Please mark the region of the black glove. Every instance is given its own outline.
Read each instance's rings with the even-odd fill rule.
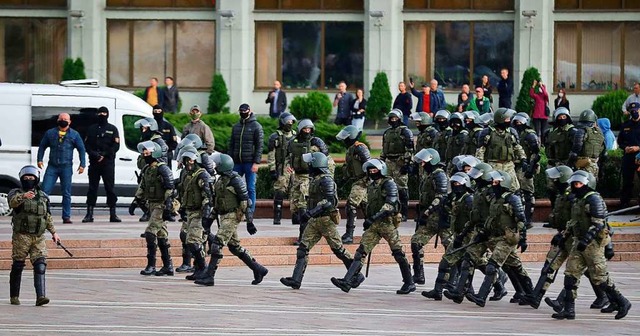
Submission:
[[[279,177],[279,175],[277,171],[278,170],[272,170],[270,171],[270,175],[272,179],[272,180],[276,181]]]
[[[137,198],[134,198],[134,199],[130,205],[128,209],[129,214],[132,216],[136,215],[135,214],[135,210],[138,206],[138,203]]]
[[[453,242],[453,248],[457,248],[461,247],[463,243],[464,237],[463,235],[459,235],[457,236],[456,236]]]
[[[567,159],[567,164],[566,164],[568,167],[575,168],[575,164],[577,160],[577,155],[575,153],[571,153],[569,156],[568,161]]]
[[[474,243],[478,243],[482,242],[487,241],[489,237],[488,237],[487,233],[481,230],[477,232],[473,240]]]
[[[180,220],[184,222],[188,221],[187,220],[187,216],[186,211],[184,208],[180,208],[178,212],[178,213],[180,216]]]
[[[302,215],[300,219],[300,221],[304,223],[308,222],[308,220],[312,218],[310,211],[306,210]]]
[[[551,241],[551,245],[554,246],[561,246],[561,244],[560,244],[564,239],[564,235],[560,232],[553,236],[553,237]]]
[[[213,218],[202,217],[204,218],[201,219],[201,224],[203,228],[207,229],[211,229],[210,228],[213,223]]]
[[[577,250],[581,252],[585,251],[590,242],[589,242],[584,239],[583,239],[579,241],[576,248],[577,248]]]
[[[531,165],[527,171],[525,171],[524,176],[525,178],[529,179],[533,178],[535,174],[536,168],[537,165]]]
[[[248,221],[247,224],[247,230],[250,235],[253,235],[257,233],[257,229],[253,223],[253,222]]]
[[[171,221],[173,216],[173,214],[169,209],[165,209],[163,210],[162,219],[165,221]]]
[[[410,164],[404,164],[400,169],[400,174],[405,175],[403,174],[408,174],[410,173],[412,169]]]
[[[521,236],[519,242],[518,240],[517,248],[518,246],[521,250],[521,253],[524,253],[527,249],[528,246],[526,236]]]
[[[367,230],[372,226],[373,222],[374,221],[369,218],[368,218],[366,219],[365,220],[363,224],[363,228],[365,232]]]
[[[610,244],[607,244],[604,250],[604,255],[607,260],[611,260],[615,255],[614,247],[612,242],[608,243]]]
[[[173,209],[173,198],[171,197],[167,197],[169,198],[165,199],[164,204],[165,211],[169,211],[171,213]]]
[[[526,173],[530,170],[530,166],[528,162],[524,161],[521,163],[521,167],[520,167],[522,172],[525,173]]]

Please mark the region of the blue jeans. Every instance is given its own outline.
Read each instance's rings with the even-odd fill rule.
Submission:
[[[46,169],[42,184],[42,189],[47,195],[51,192],[59,177],[60,180],[62,195],[62,204],[63,208],[62,215],[63,219],[71,217],[71,189],[73,170],[73,166],[69,165],[61,166],[49,165]]]
[[[403,122],[405,126],[408,126],[409,124],[409,116],[407,115],[403,115]]]
[[[252,204],[251,206],[252,212],[255,212],[256,202],[256,176],[258,175],[251,170],[253,163],[243,163],[239,164],[234,164],[233,170],[239,174],[240,176],[244,176],[246,181],[249,198],[251,199]]]

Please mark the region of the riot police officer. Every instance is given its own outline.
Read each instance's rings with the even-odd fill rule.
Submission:
[[[415,151],[418,152],[423,149],[428,148],[434,147],[434,143],[438,134],[437,129],[433,125],[433,121],[432,117],[428,114],[424,112],[420,112],[416,113],[412,113],[410,117],[415,123],[417,128],[419,132],[416,139]]]
[[[462,154],[464,146],[468,142],[469,136],[469,131],[465,128],[463,118],[465,117],[460,113],[453,113],[450,118],[449,122],[452,130],[451,136],[447,140],[447,144],[445,152],[446,154],[444,162],[448,163],[447,171],[451,171],[453,167],[451,163],[454,157]]]
[[[518,133],[520,141],[526,156],[525,160],[520,162],[517,171],[517,175],[520,186],[521,194],[524,202],[527,228],[531,228],[535,204],[535,194],[534,175],[539,171],[540,151],[540,141],[534,129],[530,127],[530,121],[529,117],[526,113],[520,112],[513,117],[512,126]]]
[[[384,161],[377,159],[371,159],[362,166],[370,181],[367,191],[368,204],[366,213],[367,217],[363,225],[365,231],[360,244],[355,253],[353,261],[344,278],[330,278],[333,284],[345,292],[349,292],[357,278],[363,266],[363,260],[379,242],[381,238],[385,239],[389,245],[394,259],[399,265],[404,285],[395,293],[400,294],[408,294],[416,290],[411,273],[411,268],[405,255],[397,228],[400,223],[399,212],[398,189],[393,179],[388,174],[387,166]]]
[[[168,275],[172,276],[174,272],[172,261],[170,254],[170,246],[168,236],[168,232],[164,212],[172,211],[173,205],[173,201],[174,181],[172,173],[164,161],[161,160],[163,154],[162,149],[158,143],[148,140],[138,144],[138,150],[146,164],[142,170],[141,180],[136,193],[136,198],[148,201],[148,205],[150,214],[149,222],[145,231],[145,237],[147,248],[147,265],[144,270],[140,271],[140,275],[158,275],[156,276]],[[160,270],[156,271],[156,248],[160,249],[163,266]]]
[[[590,279],[605,292],[611,303],[611,309],[605,308],[608,312],[618,311],[614,319],[623,319],[631,308],[631,303],[619,292],[607,271],[606,262],[604,251],[609,235],[609,230],[605,220],[607,210],[605,202],[600,195],[589,186],[588,172],[582,171],[575,171],[568,181],[576,198],[571,211],[571,221],[573,225],[569,228],[574,240],[567,262],[564,281],[565,298],[563,310],[551,316],[556,319],[575,319],[575,300],[577,296],[578,280],[587,269],[589,271]]]
[[[439,155],[441,159],[445,159],[446,155],[447,139],[452,135],[452,130],[449,124],[450,113],[446,110],[440,110],[435,113],[434,118],[435,129],[436,128],[438,132],[433,148],[438,151]]]
[[[400,212],[402,216],[402,221],[407,221],[409,195],[408,188],[408,174],[412,171],[411,156],[412,158],[414,148],[413,135],[410,129],[402,123],[403,117],[402,110],[394,109],[387,115],[388,123],[390,127],[386,129],[383,135],[383,148],[379,158],[387,164],[389,176],[393,178],[397,185],[400,204]]]
[[[29,165],[22,168],[19,173],[21,187],[13,189],[8,193],[7,197],[10,207],[14,212],[11,220],[13,229],[12,238],[12,263],[10,275],[10,304],[15,305],[20,305],[19,297],[21,284],[22,273],[25,266],[25,260],[28,255],[33,266],[34,284],[36,295],[36,306],[46,305],[50,301],[46,296],[46,286],[45,279],[47,250],[45,241],[44,232],[49,231],[54,242],[59,243],[61,239],[56,232],[51,215],[49,197],[39,188],[40,176],[40,171],[34,166]]]
[[[362,165],[371,158],[368,147],[363,143],[358,140],[363,132],[354,126],[350,125],[343,128],[335,137],[343,142],[347,148],[344,167],[344,176],[347,181],[352,181],[351,188],[347,201],[345,210],[347,215],[346,232],[341,238],[343,243],[348,244],[353,243],[353,234],[355,227],[355,221],[357,217],[357,208],[359,207],[366,213],[367,199],[367,187],[366,174],[362,169]]]
[[[424,255],[423,248],[432,237],[437,236],[436,239],[440,239],[444,246],[448,246],[450,235],[448,218],[443,209],[447,199],[448,177],[440,160],[438,152],[432,148],[420,150],[414,157],[414,161],[421,165],[425,173],[421,180],[419,201],[421,211],[424,210],[419,216],[418,224],[416,230],[411,239],[411,248],[413,260],[413,266],[414,274],[413,279],[416,284],[425,284],[423,263]]]
[[[160,133],[162,138],[168,146],[167,159],[167,164],[171,169],[172,165],[172,161],[174,157],[177,157],[174,152],[178,144],[175,129],[169,122],[164,119],[164,113],[162,107],[159,105],[155,105],[153,108],[153,116],[158,126],[158,130]]]
[[[465,125],[470,135],[467,137],[467,141],[462,150],[462,154],[475,156],[477,150],[479,146],[479,136],[484,128],[480,119],[481,117],[476,110],[463,112]]]
[[[88,168],[89,188],[87,194],[87,213],[81,222],[85,223],[94,221],[93,214],[96,203],[97,195],[100,180],[102,177],[107,197],[107,204],[110,210],[110,222],[121,222],[116,213],[116,208],[117,196],[114,191],[115,165],[115,157],[120,145],[120,141],[118,129],[113,124],[108,123],[109,111],[107,107],[102,106],[98,109],[97,114],[98,123],[92,125],[88,128],[84,142],[89,158],[89,170]]]
[[[284,112],[279,117],[279,125],[277,130],[270,135],[268,143],[268,157],[267,161],[271,177],[274,183],[274,204],[273,225],[280,225],[281,222],[283,202],[288,193],[291,180],[291,174],[285,168],[285,163],[287,155],[287,146],[289,142],[297,133],[293,129],[293,125],[296,121],[296,118],[288,112]]]
[[[573,141],[571,151],[569,154],[568,166],[572,166],[577,169],[587,171],[597,178],[599,169],[599,164],[607,158],[607,152],[602,131],[596,126],[597,116],[593,110],[587,109],[580,114]]]
[[[336,228],[340,220],[340,216],[337,207],[337,187],[328,169],[328,161],[326,156],[319,152],[303,154],[303,161],[310,165],[310,175],[312,179],[310,183],[309,194],[309,209],[303,215],[302,221],[308,222],[297,250],[296,257],[296,262],[292,276],[281,278],[279,282],[294,289],[299,289],[308,263],[308,252],[323,237],[325,238],[335,256],[349,269],[353,261],[351,254],[344,249],[340,237]],[[364,275],[358,274],[351,286],[355,288],[364,280]]]
[[[553,127],[549,132],[545,139],[546,142],[545,147],[547,150],[548,166],[567,165],[571,151],[576,130],[573,124],[569,111],[565,107],[560,107],[554,111],[553,119],[554,121]]]
[[[250,204],[250,200],[244,179],[239,176],[237,172],[233,171],[234,161],[229,155],[221,154],[216,169],[219,176],[214,186],[214,204],[220,216],[220,227],[212,241],[209,254],[211,254],[210,262],[201,277],[196,278],[195,283],[200,285],[213,286],[215,274],[223,256],[222,249],[226,245],[232,254],[237,257],[251,269],[254,276],[253,285],[260,284],[269,271],[256,261],[245,248],[241,246],[237,232],[237,228],[242,218],[246,218],[246,227],[249,234],[253,235],[258,232],[253,222],[253,214]]]

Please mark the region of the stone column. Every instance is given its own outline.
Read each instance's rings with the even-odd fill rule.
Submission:
[[[88,78],[95,78],[99,80],[101,85],[106,85],[106,64],[107,46],[106,42],[107,28],[106,21],[103,16],[106,0],[96,0],[92,1],[80,0],[68,0],[69,9],[67,18],[68,30],[68,57],[75,59],[81,57],[85,65],[85,71]]]

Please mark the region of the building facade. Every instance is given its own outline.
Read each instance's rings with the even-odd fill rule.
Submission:
[[[502,67],[509,68],[518,91],[522,74],[530,65],[538,68],[552,96],[562,87],[566,89],[574,114],[590,106],[597,95],[614,88],[629,88],[640,79],[640,54],[635,47],[640,40],[640,0],[0,0],[0,81],[50,83],[59,82],[64,59],[81,57],[85,64],[87,77],[100,79],[100,83],[130,91],[146,87],[151,77],[173,77],[181,91],[184,110],[193,104],[207,105],[208,91],[213,73],[222,73],[229,89],[231,111],[246,101],[259,113],[267,113],[266,96],[274,80],[280,80],[290,99],[311,90],[320,90],[332,95],[340,81],[346,81],[350,89],[364,88],[367,93],[377,72],[386,71],[394,96],[397,82],[413,78],[417,84],[435,77],[445,92],[448,103],[455,103],[461,84],[475,84],[486,74],[495,85]]]

